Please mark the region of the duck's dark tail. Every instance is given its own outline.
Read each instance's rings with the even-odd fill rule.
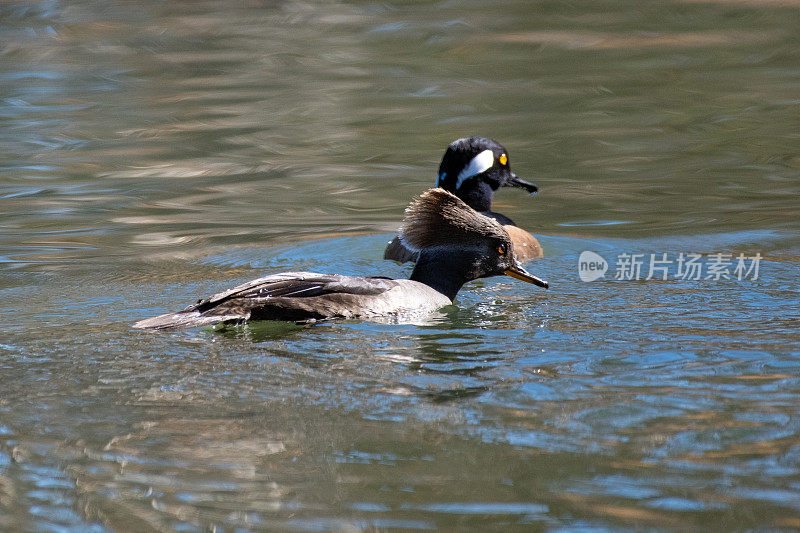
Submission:
[[[385,250],[384,259],[394,260],[403,263],[416,260],[419,253],[418,251],[413,251],[403,245],[399,237],[395,236],[393,240],[389,242]]]
[[[205,315],[195,309],[191,309],[173,313],[169,313],[151,318],[146,319],[136,322],[132,327],[138,329],[165,329],[188,328],[212,325],[224,322],[238,322],[247,318],[240,315],[231,314],[227,315]]]

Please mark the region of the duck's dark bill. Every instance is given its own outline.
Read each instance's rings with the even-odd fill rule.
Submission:
[[[504,271],[505,275],[545,288],[549,288],[548,282],[541,279],[532,275],[526,271],[520,266],[516,266],[508,269]]]
[[[513,174],[512,174],[510,178],[505,181],[505,186],[511,186],[521,188],[526,190],[530,193],[533,194],[537,192],[538,188],[536,185],[522,179]]]

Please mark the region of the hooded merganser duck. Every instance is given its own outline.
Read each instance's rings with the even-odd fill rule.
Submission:
[[[525,260],[542,257],[542,248],[536,239],[528,232],[520,228],[507,216],[491,211],[492,196],[500,187],[507,186],[522,188],[532,194],[538,190],[537,186],[518,177],[510,170],[508,152],[505,147],[491,139],[483,137],[471,137],[456,140],[448,146],[440,164],[436,185],[456,195],[472,208],[497,221],[504,226],[515,244],[516,256],[519,260]],[[384,258],[401,262],[414,261],[417,253],[403,246],[400,237],[395,237],[386,248]]]
[[[372,318],[432,312],[450,304],[464,283],[478,278],[504,274],[546,288],[548,283],[528,273],[517,261],[513,241],[500,223],[473,210],[457,197],[439,187],[425,192],[407,208],[399,236],[405,245],[419,254],[410,279],[394,279],[383,277],[356,277],[305,272],[288,272],[262,277],[197,302],[181,311],[139,321],[133,327],[143,329],[160,329],[203,326],[221,323],[239,323],[251,320],[271,320],[307,322],[331,318]]]

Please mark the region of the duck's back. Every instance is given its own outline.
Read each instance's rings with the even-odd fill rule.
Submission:
[[[384,253],[384,259],[393,260],[402,263],[416,261],[418,254],[419,253],[406,247],[402,242],[399,236],[395,236],[388,244]]]
[[[398,280],[380,277],[356,277],[305,272],[289,272],[262,277],[202,300],[177,313],[171,313],[137,322],[134,327],[145,329],[159,329],[210,325],[224,322],[233,323],[251,320],[276,320],[301,322],[331,318],[351,318],[406,314],[433,311],[451,303],[448,298],[426,285],[410,280]]]
[[[540,244],[536,238],[528,232],[514,225],[504,225],[504,228],[510,236],[513,243],[515,256],[521,261],[526,261],[532,259],[543,257],[543,252]]]

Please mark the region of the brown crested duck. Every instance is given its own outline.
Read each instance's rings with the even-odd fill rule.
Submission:
[[[400,232],[401,243],[419,255],[409,279],[350,276],[304,272],[288,272],[270,275],[251,281],[197,302],[180,311],[142,320],[134,324],[135,329],[165,329],[262,320],[305,322],[334,318],[359,318],[364,319],[429,313],[451,304],[463,284],[474,279],[504,274],[546,288],[548,283],[528,273],[517,261],[515,245],[505,228],[494,219],[475,211],[454,195],[439,187],[425,192],[407,208]]]

